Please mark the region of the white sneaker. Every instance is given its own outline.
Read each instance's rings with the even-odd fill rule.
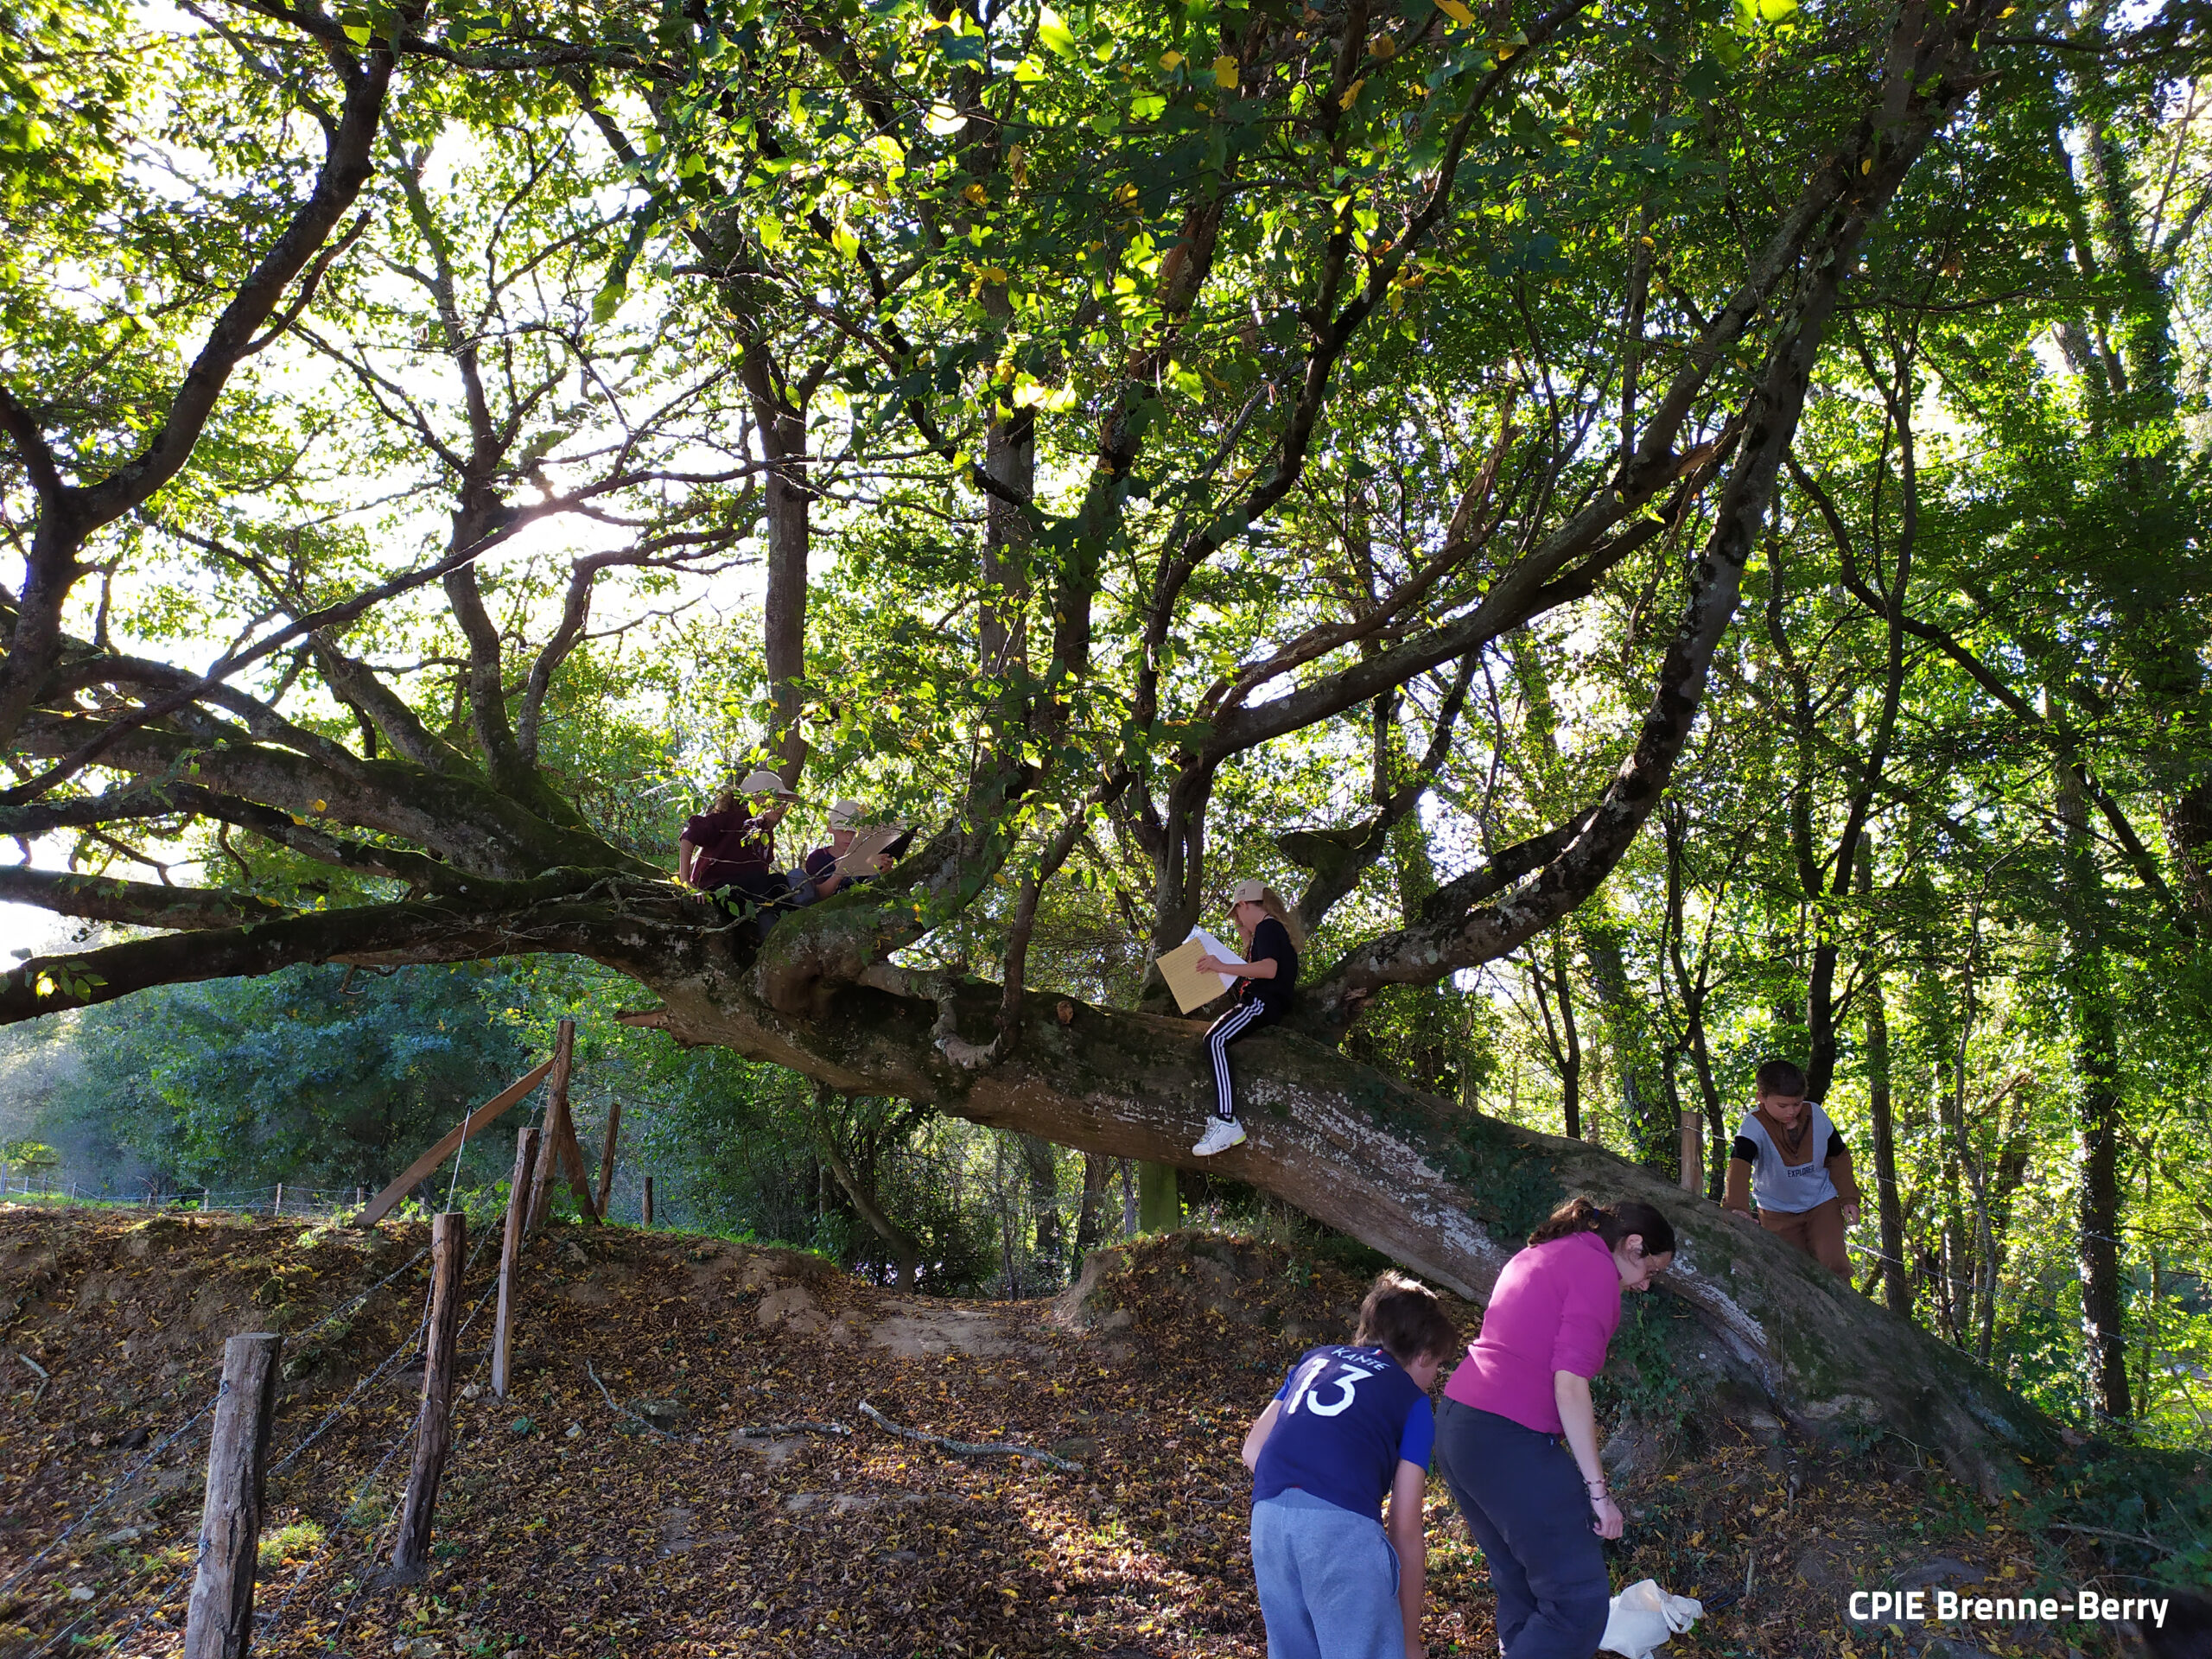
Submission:
[[[1240,1122],[1216,1117],[1210,1124],[1205,1135],[1192,1148],[1193,1154],[1201,1157],[1211,1156],[1244,1143],[1249,1137]]]

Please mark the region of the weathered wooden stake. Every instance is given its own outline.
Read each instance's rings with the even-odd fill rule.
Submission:
[[[1694,1109],[1684,1109],[1680,1113],[1679,1128],[1680,1185],[1685,1192],[1698,1192],[1702,1191],[1705,1184],[1703,1166],[1703,1129],[1700,1114]]]
[[[272,1217],[281,1217],[283,1197],[283,1187],[281,1182],[276,1185],[274,1201],[272,1210]]]
[[[500,1259],[498,1302],[492,1362],[492,1389],[501,1399],[508,1394],[511,1321],[513,1305],[512,1284],[531,1203],[531,1185],[542,1131],[527,1127],[519,1130]]]
[[[428,1324],[426,1360],[412,1463],[388,1579],[393,1583],[417,1583],[427,1574],[435,1506],[451,1434],[451,1397],[461,1299],[460,1287],[466,1240],[466,1217],[458,1211],[436,1215],[432,1226],[433,1283],[431,1310]]]
[[[653,1225],[654,1215],[654,1198],[653,1178],[649,1175],[644,1178],[643,1215],[643,1224],[649,1228]]]
[[[581,1216],[594,1224],[600,1221],[587,1168],[569,1114],[568,1087],[571,1071],[575,1029],[574,1021],[564,1019],[558,1023],[555,1053],[547,1083],[548,1102],[537,1167],[535,1173],[528,1233],[534,1235],[543,1224],[550,1210],[554,1181],[564,1174],[576,1199]]]
[[[253,1592],[264,1499],[264,1478],[280,1368],[281,1336],[270,1333],[234,1335],[226,1343],[222,1378],[211,1434],[196,1574],[188,1605],[182,1659],[243,1659],[251,1648]]]
[[[606,1220],[615,1156],[620,1109],[620,1102],[610,1102],[603,1142],[602,1155],[594,1205],[601,1220]]]

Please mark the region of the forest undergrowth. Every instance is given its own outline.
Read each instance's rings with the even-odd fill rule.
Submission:
[[[420,1371],[394,1363],[423,1314],[425,1227],[391,1222],[369,1232],[282,1222],[0,1206],[0,1342],[10,1370],[0,1425],[0,1652],[173,1653],[198,1518],[205,1427],[161,1444],[213,1396],[224,1335],[256,1327],[294,1332],[274,1441],[255,1651],[264,1656],[867,1656],[1103,1655],[1119,1659],[1256,1657],[1266,1649],[1246,1560],[1242,1435],[1300,1348],[1343,1336],[1363,1284],[1353,1267],[1276,1242],[1185,1233],[1099,1252],[1079,1283],[1056,1300],[995,1303],[894,1296],[807,1255],[690,1235],[556,1224],[530,1247],[510,1398],[487,1392],[488,1306],[461,1343],[464,1379],[428,1582],[403,1589],[376,1581],[404,1481]],[[1943,1646],[1944,1631],[1847,1624],[1848,1592],[1902,1583],[2063,1596],[2092,1583],[2129,1594],[2092,1535],[2052,1529],[2048,1492],[1991,1505],[1957,1487],[1908,1447],[1819,1452],[1761,1417],[1704,1423],[1693,1413],[1671,1433],[1620,1436],[1630,1526],[1612,1561],[1616,1587],[1649,1575],[1680,1593],[1737,1597],[1668,1651],[1713,1656],[1944,1654],[2101,1654],[2110,1647],[2077,1624]],[[1488,1590],[1439,1478],[1431,1482],[1432,1655],[1494,1653]],[[965,1441],[1017,1441],[1081,1465],[1079,1474],[1002,1458],[967,1460],[890,1436],[860,1414],[863,1400],[895,1421]],[[742,1436],[747,1427],[835,1421],[855,1432]],[[466,1308],[493,1282],[496,1239],[468,1274]],[[107,1504],[26,1574],[24,1568],[105,1493]],[[344,1320],[317,1323],[396,1271],[387,1286]]]

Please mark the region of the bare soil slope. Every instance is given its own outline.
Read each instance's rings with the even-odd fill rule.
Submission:
[[[174,1653],[197,1521],[206,1427],[224,1336],[251,1328],[287,1332],[286,1385],[276,1433],[256,1651],[265,1655],[852,1656],[1086,1654],[1141,1659],[1265,1653],[1244,1551],[1247,1479],[1236,1455],[1243,1431],[1300,1348],[1344,1335],[1361,1280],[1280,1244],[1191,1234],[1103,1251],[1056,1303],[990,1304],[897,1297],[801,1255],[668,1233],[556,1226],[531,1248],[512,1396],[461,1402],[429,1583],[396,1590],[375,1583],[404,1472],[419,1377],[404,1361],[424,1307],[427,1228],[391,1222],[373,1230],[0,1205],[0,1654],[68,1650],[73,1636],[126,1656]],[[1682,1463],[1669,1443],[1624,1437],[1639,1519],[1616,1567],[1617,1584],[1650,1574],[1684,1592],[1742,1586],[1750,1557],[1753,1592],[1670,1651],[1738,1655],[1920,1653],[1927,1639],[1843,1626],[1842,1595],[1910,1573],[2026,1587],[2066,1563],[1932,1473],[1810,1461],[1753,1427]],[[1488,1598],[1439,1482],[1432,1488],[1433,1654],[1495,1654]],[[1078,1475],[1007,1459],[963,1459],[887,1434],[858,1412],[864,1399],[895,1421],[964,1440],[1017,1440],[1082,1464]],[[476,1313],[461,1343],[464,1377],[485,1382],[491,1313]],[[855,1432],[744,1437],[744,1427],[834,1421]],[[491,1286],[496,1240],[475,1257],[465,1307]],[[2064,1653],[2056,1637],[2003,1650]]]

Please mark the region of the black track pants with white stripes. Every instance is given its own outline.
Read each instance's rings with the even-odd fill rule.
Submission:
[[[1238,1003],[1213,1023],[1206,1034],[1206,1044],[1211,1064],[1217,1094],[1217,1115],[1222,1121],[1235,1121],[1235,1112],[1227,1052],[1228,1046],[1251,1029],[1267,1022],[1268,1010],[1257,998]]]

